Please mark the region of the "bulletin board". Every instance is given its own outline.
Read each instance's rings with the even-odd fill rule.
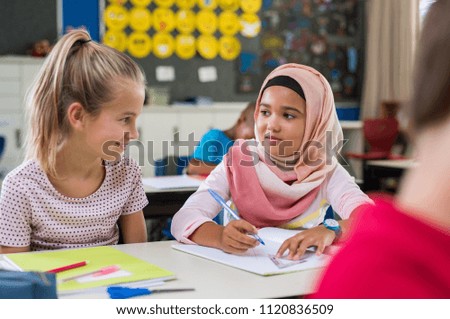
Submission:
[[[147,58],[151,55],[158,59],[165,59],[175,55],[182,60],[191,60],[197,55],[206,60],[212,60],[218,57],[223,60],[230,61],[236,60],[241,52],[241,38],[254,38],[259,35],[261,28],[261,22],[258,14],[262,5],[262,0],[116,0],[106,0],[103,14],[104,32],[102,41],[106,44],[128,54],[137,59]]]
[[[299,63],[314,67],[324,75],[330,83],[336,101],[360,101],[363,76],[364,38],[364,0],[265,0],[261,14],[262,28],[260,39],[261,43],[260,66],[261,75],[264,77],[277,66],[288,62]],[[252,73],[240,75],[251,77]]]
[[[114,14],[121,17],[120,11],[126,10],[127,21],[116,28],[109,20],[109,27],[104,19],[102,19],[103,42],[128,54],[140,64],[146,73],[147,81],[150,87],[159,87],[170,92],[170,103],[184,101],[193,97],[205,96],[216,102],[231,101],[250,101],[256,98],[256,92],[240,92],[237,88],[237,66],[240,56],[244,52],[252,52],[258,54],[260,46],[258,33],[243,34],[240,29],[236,29],[236,23],[222,25],[221,21],[235,21],[236,16],[240,17],[244,12],[240,5],[241,0],[103,0],[106,14],[109,5],[119,5],[122,9]],[[197,19],[200,12],[205,11],[212,11],[217,21],[216,28],[211,35],[216,39],[216,43],[220,44],[222,37],[233,38],[227,45],[230,49],[228,55],[219,49],[202,52],[195,43],[195,52],[192,46],[193,40],[197,41],[200,37],[204,40],[202,47],[212,47],[207,43],[211,33],[206,23],[206,29],[202,29],[196,23],[194,31],[187,22],[183,24],[179,16],[181,10],[193,12]],[[199,69],[212,67],[216,69],[217,77],[216,81],[206,82],[199,81]],[[157,76],[157,69],[163,67],[173,68],[176,77],[170,81],[162,81]],[[254,16],[258,17],[255,30],[261,32],[261,24],[259,16],[262,0],[258,0],[259,6],[256,10]],[[161,10],[155,14],[156,9],[168,9],[176,21],[174,26],[172,18],[167,19],[161,14]],[[129,40],[130,36],[135,45],[130,54]],[[184,52],[180,52],[180,46],[178,42],[187,44]],[[130,23],[130,16],[135,16],[134,22]],[[228,14],[225,18],[221,17],[224,13]],[[228,42],[222,40],[224,46]],[[154,49],[159,46],[159,50]],[[159,29],[163,26],[164,30]]]

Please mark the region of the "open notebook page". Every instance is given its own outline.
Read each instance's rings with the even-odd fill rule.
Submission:
[[[295,231],[273,228],[264,228],[259,230],[258,235],[265,241],[266,245],[261,245],[249,250],[242,255],[237,255],[225,253],[221,250],[213,248],[195,245],[178,244],[171,246],[175,249],[182,251],[201,257],[261,275],[272,275],[303,270],[324,267],[329,257],[324,255],[318,256],[311,252],[305,254],[304,262],[284,268],[280,268],[273,263],[270,257],[276,254],[281,243],[286,239],[299,232]]]
[[[266,239],[279,244],[280,245],[287,239],[295,235],[301,231],[297,230],[289,230],[280,228],[272,227],[266,227],[258,230],[258,235],[265,241],[267,240]]]

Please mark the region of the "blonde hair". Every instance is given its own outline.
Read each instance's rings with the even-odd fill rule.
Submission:
[[[56,155],[70,133],[70,126],[67,119],[67,107],[75,102],[79,102],[90,115],[95,116],[99,114],[102,106],[115,98],[115,85],[121,81],[130,81],[145,85],[145,76],[137,64],[130,58],[124,54],[114,49],[92,41],[88,33],[84,30],[73,30],[61,38],[54,47],[46,59],[27,96],[27,108],[29,124],[26,147],[26,159],[36,159],[46,173],[56,177]]]

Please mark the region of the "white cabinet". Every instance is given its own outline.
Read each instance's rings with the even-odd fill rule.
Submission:
[[[0,57],[0,111],[3,115],[7,111],[13,111],[23,113],[24,101],[26,93],[38,72],[43,63],[44,59],[40,58],[13,56]]]
[[[22,148],[23,142],[23,116],[19,113],[13,114],[15,113],[2,114],[0,111],[0,136],[3,140],[3,149],[0,155],[0,180],[2,180],[8,173],[22,162],[24,153]]]
[[[161,159],[169,155],[187,156],[191,154],[201,138],[210,128],[226,129],[231,128],[238,118],[241,112],[246,106],[245,102],[231,103],[215,103],[211,106],[202,106],[198,107],[188,106],[145,106],[143,112],[139,118],[138,123],[138,128],[140,133],[139,144],[139,148],[131,144],[129,150],[130,156],[137,160],[141,165],[144,176],[153,176],[155,169],[155,160]]]
[[[26,130],[24,105],[26,93],[43,63],[44,59],[39,58],[10,56],[0,57],[0,135],[4,140],[4,148],[0,158],[0,180],[2,180],[7,173],[22,162],[24,154],[23,147],[23,141],[26,134]]]
[[[148,112],[145,110],[138,119],[138,128],[140,135],[138,143],[141,147],[133,152],[134,144],[129,145],[131,158],[132,157],[137,160],[141,167],[144,176],[154,176],[154,166],[155,161],[173,153],[174,135],[178,130],[177,112]]]

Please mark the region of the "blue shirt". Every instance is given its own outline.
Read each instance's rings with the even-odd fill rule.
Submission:
[[[194,151],[193,158],[200,161],[210,163],[217,165],[222,161],[224,155],[228,152],[229,148],[233,145],[234,141],[229,138],[223,131],[216,129],[212,129],[204,134],[199,144]]]

